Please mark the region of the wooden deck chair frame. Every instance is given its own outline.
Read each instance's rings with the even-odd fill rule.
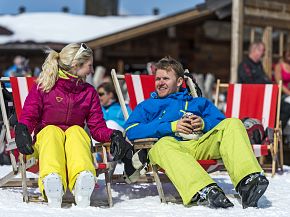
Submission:
[[[24,157],[20,152],[19,157],[19,161],[17,164],[13,151],[16,147],[15,139],[11,136],[9,120],[8,121],[7,113],[5,105],[3,93],[3,89],[2,84],[10,82],[10,78],[5,77],[1,77],[1,86],[0,97],[1,109],[3,120],[3,124],[5,133],[6,141],[6,150],[9,151],[9,154],[12,166],[12,171],[5,176],[0,179],[0,187],[4,186],[7,182],[11,181],[14,177],[20,173],[21,173],[21,182],[23,193],[23,200],[24,202],[28,202],[29,200],[27,187],[26,168],[30,168],[35,163],[33,158],[32,158],[27,162],[25,164]],[[31,179],[28,181],[32,182],[36,180]]]
[[[267,146],[270,151],[272,159],[271,172],[272,170],[272,177],[275,175],[277,168],[280,168],[283,173],[283,152],[282,133],[280,117],[281,96],[282,90],[282,81],[279,81],[278,86],[278,92],[277,103],[276,112],[275,123],[274,134],[274,138],[273,142],[268,145]],[[219,100],[219,95],[221,91],[221,89],[226,89],[230,86],[229,85],[228,83],[221,83],[219,79],[217,81],[215,97],[215,105],[218,106]],[[264,158],[263,155],[260,159],[260,163],[264,168]]]
[[[39,179],[33,178],[27,178],[26,174],[26,170],[34,166],[37,162],[36,158],[31,158],[26,161],[23,154],[19,153],[19,162],[17,162],[15,157],[13,154],[13,150],[18,148],[16,146],[15,139],[11,135],[10,130],[10,126],[4,101],[3,91],[2,90],[3,88],[1,84],[0,101],[1,109],[3,120],[3,125],[0,137],[3,137],[3,143],[6,147],[6,151],[9,151],[9,155],[11,160],[12,167],[12,171],[5,176],[0,179],[0,187],[22,187],[23,201],[28,203],[29,202],[39,201],[35,197],[29,196],[27,188],[30,187],[38,187],[37,180]],[[110,145],[110,143],[98,143],[92,148],[94,163],[96,170],[97,176],[104,173],[106,186],[107,198],[109,207],[113,207],[113,203],[111,189],[111,177],[109,173],[111,169],[111,165],[107,159],[107,153],[106,151]],[[102,162],[96,162],[96,152],[102,152],[103,157]],[[10,78],[6,77],[2,77],[0,81],[3,85],[10,82]],[[21,175],[21,180],[14,177],[20,173]]]

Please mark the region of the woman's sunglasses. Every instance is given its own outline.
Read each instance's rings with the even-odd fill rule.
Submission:
[[[85,43],[81,43],[80,47],[73,59],[77,59],[83,51],[84,51],[88,49],[88,47]]]
[[[106,94],[103,92],[98,92],[98,94],[100,97]]]

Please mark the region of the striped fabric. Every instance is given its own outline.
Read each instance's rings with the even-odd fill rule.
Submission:
[[[137,75],[125,74],[125,80],[127,87],[130,100],[129,104],[132,110],[141,102],[150,97],[150,93],[154,91],[155,89],[155,79],[153,75]]]
[[[32,87],[35,82],[35,78],[33,77],[11,77],[10,79],[12,90],[13,99],[17,116],[19,120],[21,114],[24,103],[29,91]]]
[[[20,117],[25,100],[30,90],[35,82],[35,78],[33,77],[10,77],[10,81],[12,90],[13,100],[16,113],[18,119]],[[39,170],[39,166],[34,157],[31,157],[26,159],[26,165],[27,171],[34,173],[37,173]],[[14,153],[17,160],[18,158],[18,152],[14,151]],[[12,130],[11,134],[14,133]]]
[[[233,117],[241,119],[248,117],[249,118],[255,118],[261,121],[265,129],[268,127],[275,128],[276,115],[277,103],[279,91],[278,85],[274,84],[230,84],[228,89],[227,102],[226,113],[225,111],[226,117]],[[252,144],[253,150],[256,157],[268,155],[268,146],[265,144]]]
[[[278,85],[274,84],[230,84],[228,90],[227,100],[226,117],[234,117],[242,119],[246,117],[253,118],[260,120],[266,130],[266,127],[275,128],[276,111],[278,95],[279,90]]]
[[[125,74],[125,80],[127,87],[130,100],[129,104],[132,110],[141,102],[150,97],[150,94],[155,91],[155,76],[153,75],[139,75]],[[185,81],[182,86],[182,87],[186,87]]]

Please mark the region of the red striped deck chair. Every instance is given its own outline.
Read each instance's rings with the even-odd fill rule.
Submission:
[[[13,180],[14,176],[21,172],[21,180],[23,191],[23,201],[28,202],[27,180],[26,177],[26,167],[32,172],[38,172],[38,166],[36,162],[35,158],[31,157],[26,161],[24,156],[18,152],[16,147],[14,135],[14,131],[11,127],[8,119],[7,114],[6,108],[4,102],[3,93],[1,89],[0,97],[2,114],[3,118],[3,122],[5,127],[6,139],[6,151],[9,151],[13,171],[8,174],[0,180],[0,186],[4,185],[10,181],[14,182],[16,186],[19,181]],[[31,87],[33,86],[35,78],[29,77],[13,77],[9,78],[1,78],[1,82],[10,82],[11,84],[13,98],[13,102],[17,117],[19,118],[21,114],[23,105],[26,98]],[[35,180],[30,179],[29,182],[35,182]]]
[[[21,181],[23,192],[23,199],[25,202],[34,201],[37,199],[35,198],[30,198],[27,189],[27,185],[35,187],[37,186],[37,179],[26,179],[26,170],[30,172],[37,173],[39,171],[37,159],[33,157],[27,158],[21,154],[18,153],[14,137],[14,132],[11,128],[8,120],[5,105],[2,103],[3,95],[1,90],[1,107],[4,123],[6,129],[11,129],[6,131],[6,142],[7,140],[6,150],[10,151],[10,156],[13,167],[13,171],[3,178],[0,179],[0,186],[9,186],[14,187],[19,185],[19,180],[10,180],[19,173],[21,173]],[[11,84],[13,98],[13,102],[18,120],[20,117],[25,100],[31,88],[34,84],[36,78],[30,77],[12,77],[10,78],[2,78],[3,82],[10,82]],[[110,164],[109,166],[107,159],[106,148],[109,144],[101,144],[95,149],[99,149],[103,156],[102,162],[95,161],[95,166],[97,175],[104,173],[105,175],[106,189],[108,197],[108,203],[111,208],[113,204],[112,198],[109,171]],[[96,159],[95,155],[93,159]]]
[[[132,110],[141,102],[150,97],[150,93],[155,90],[155,79],[154,75],[133,75],[129,74],[121,75],[117,75],[114,69],[111,71],[113,81],[118,97],[125,119],[129,118],[128,117],[128,113],[125,105],[125,101],[119,84],[119,80],[125,80],[129,97],[130,99],[129,104]],[[208,172],[213,172],[224,168],[222,161],[218,160],[201,160],[197,162]],[[140,139],[132,141],[135,149],[150,149],[154,143],[158,140],[155,138],[148,138],[144,139]],[[157,187],[161,202],[166,202],[160,179],[158,176],[157,166],[152,165],[152,171]],[[193,83],[190,79],[186,78],[187,85],[190,87],[191,94],[195,97],[197,96]]]
[[[217,84],[216,100],[219,93],[219,88],[227,88],[227,100],[225,113],[226,117],[233,117],[241,119],[246,118],[254,118],[260,120],[265,130],[268,128],[273,129],[272,139],[269,139],[270,135],[265,139],[263,144],[252,144],[256,157],[264,156],[268,155],[269,149],[272,157],[271,168],[273,177],[278,166],[283,172],[283,146],[281,137],[282,135],[279,118],[280,111],[281,91],[281,82],[278,84],[222,84],[218,79]],[[262,160],[259,160],[263,167],[265,166]]]

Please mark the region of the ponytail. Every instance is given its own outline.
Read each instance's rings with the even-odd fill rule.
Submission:
[[[53,50],[49,50],[49,54],[46,59],[43,65],[42,66],[42,71],[40,74],[38,79],[37,80],[38,85],[44,92],[48,92],[51,90],[55,83],[58,78],[58,65],[59,53]]]

